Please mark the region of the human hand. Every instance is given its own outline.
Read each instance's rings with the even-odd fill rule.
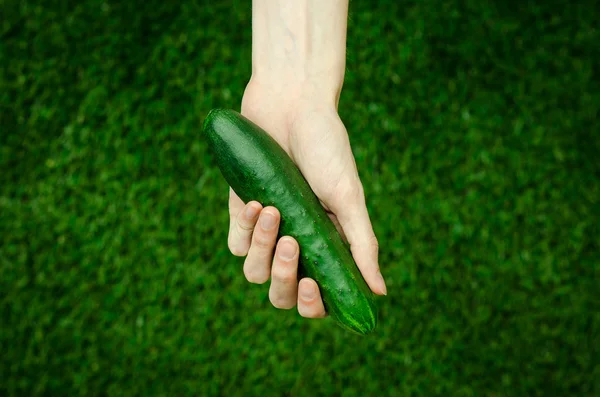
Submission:
[[[386,287],[378,266],[378,244],[369,219],[362,186],[358,175],[347,132],[337,113],[337,105],[344,78],[348,0],[334,0],[323,2],[319,0],[279,1],[253,0],[252,63],[252,78],[245,91],[242,103],[242,114],[271,134],[297,165],[341,234],[349,242],[352,254],[366,282],[376,294],[387,294]],[[277,242],[280,213],[273,207],[263,208],[260,203],[253,201],[246,204],[230,189],[229,209],[230,213],[229,247],[233,254],[246,257],[243,271],[250,282],[263,283],[272,278],[268,297],[276,308],[289,309],[297,305],[301,316],[312,318],[324,317],[326,313],[316,282],[308,277],[297,282],[299,250],[297,242],[291,236],[284,236]]]
[[[352,254],[366,282],[376,294],[387,294],[386,287],[378,265],[378,245],[366,207],[363,188],[358,175],[347,132],[337,113],[337,95],[327,95],[317,86],[276,85],[253,80],[248,85],[242,101],[242,114],[266,130],[287,152],[299,168],[341,234],[350,244]],[[248,281],[261,284],[271,278],[269,297],[272,304],[277,308],[290,309],[297,305],[299,313],[304,317],[317,318],[327,316],[316,282],[308,277],[297,282],[299,250],[297,242],[288,235],[277,241],[280,214],[275,207],[263,207],[256,201],[245,203],[230,189],[229,209],[230,213],[229,248],[234,255],[247,256],[244,265],[244,273]]]

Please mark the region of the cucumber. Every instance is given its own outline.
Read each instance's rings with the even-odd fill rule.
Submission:
[[[268,133],[236,111],[224,109],[214,109],[207,115],[203,129],[210,148],[225,179],[241,199],[245,202],[256,200],[264,206],[274,206],[279,210],[281,217],[279,234],[293,236],[300,245],[299,271],[302,275],[312,278],[318,283],[326,311],[341,326],[356,333],[364,335],[374,330],[377,322],[377,311],[374,301],[374,295],[363,278],[347,245],[299,170],[288,155]]]

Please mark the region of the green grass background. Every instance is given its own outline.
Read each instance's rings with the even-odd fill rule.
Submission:
[[[346,79],[339,110],[349,132],[381,250],[380,260],[390,294],[380,301],[380,326],[374,335],[362,338],[347,333],[330,321],[306,321],[294,311],[274,310],[267,300],[268,287],[246,283],[241,260],[227,253],[227,188],[201,137],[200,124],[211,107],[237,108],[250,73],[251,1],[58,1],[0,0],[0,396],[162,396],[308,396],[331,395],[360,396],[600,396],[600,53],[599,6],[598,2],[460,1],[351,2]]]

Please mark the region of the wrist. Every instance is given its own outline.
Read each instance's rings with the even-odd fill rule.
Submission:
[[[344,77],[346,49],[346,35],[348,0],[297,0],[291,1],[253,0],[252,69],[251,81],[261,86],[293,92],[330,98],[336,102],[342,87]]]
[[[336,76],[335,74],[327,74],[305,78],[300,78],[288,72],[282,71],[282,73],[264,74],[253,74],[250,79],[246,88],[246,95],[249,93],[261,93],[261,95],[269,96],[272,101],[278,101],[281,105],[288,104],[295,107],[298,103],[307,102],[311,102],[319,106],[331,105],[337,108],[338,103],[343,83],[343,77]]]

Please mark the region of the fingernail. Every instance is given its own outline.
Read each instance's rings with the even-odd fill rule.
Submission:
[[[302,288],[301,295],[302,299],[306,301],[310,301],[314,299],[316,294],[315,293],[313,284],[312,286],[311,284],[310,288]]]
[[[296,254],[296,247],[292,242],[288,241],[283,241],[280,246],[279,249],[279,257],[284,260],[288,261],[294,258]]]
[[[383,277],[380,271],[378,271],[377,274],[378,282],[380,290],[383,294],[387,296],[387,288]]]
[[[249,219],[253,218],[258,214],[259,210],[255,205],[251,205],[253,206],[249,206],[246,210],[246,215]]]
[[[261,217],[261,225],[264,230],[269,230],[273,229],[276,223],[276,219],[274,215],[272,213],[268,212],[264,212]]]

